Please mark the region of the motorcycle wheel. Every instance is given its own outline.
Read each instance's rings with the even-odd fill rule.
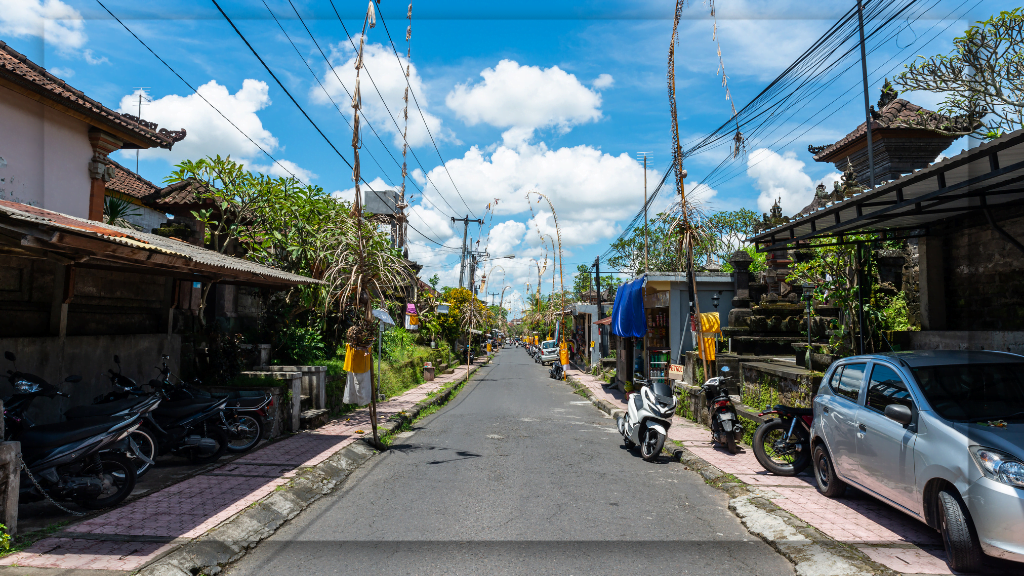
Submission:
[[[218,444],[218,448],[214,451],[209,453],[200,454],[197,448],[189,449],[189,459],[194,463],[208,463],[216,461],[220,458],[227,452],[229,441],[226,433],[221,428],[209,423],[205,427],[205,431],[201,436],[215,440]]]
[[[783,476],[796,476],[810,465],[811,458],[804,442],[805,449],[788,454],[780,454],[775,451],[775,444],[784,440],[789,429],[782,420],[773,420],[763,424],[756,430],[753,442],[753,451],[759,463],[768,471],[773,474]]]
[[[131,433],[130,437],[136,444],[141,452],[153,462],[158,455],[158,449],[154,434],[142,427],[140,427]],[[152,465],[144,461],[133,456],[128,457],[136,466],[136,475],[139,479],[149,471]]]
[[[642,459],[649,462],[656,460],[660,454],[665,441],[665,436],[660,433],[656,430],[652,428],[648,428],[645,432],[640,446]]]
[[[242,453],[250,450],[257,445],[263,435],[263,427],[262,418],[248,414],[239,414],[229,421],[229,426],[235,429],[234,433],[229,431],[227,450],[233,453]]]
[[[731,434],[726,434],[725,442],[727,450],[732,454],[736,454],[740,451],[739,447],[736,443],[735,437]]]
[[[99,463],[94,463],[87,466],[82,470],[81,475],[98,475],[102,477],[104,487],[100,497],[86,500],[75,500],[76,504],[86,509],[97,510],[115,506],[129,496],[134,489],[137,481],[136,468],[133,462],[123,455],[109,452],[99,454]]]

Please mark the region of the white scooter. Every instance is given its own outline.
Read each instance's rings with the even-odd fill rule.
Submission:
[[[639,445],[642,458],[646,461],[653,461],[657,459],[664,445],[677,402],[669,385],[661,381],[650,384],[638,377],[633,385],[641,387],[639,393],[633,393],[627,399],[627,413],[617,419],[618,429],[628,447]]]

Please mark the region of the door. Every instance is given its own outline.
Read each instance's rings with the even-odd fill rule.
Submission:
[[[916,483],[914,449],[916,434],[884,415],[885,407],[890,404],[902,404],[911,409],[912,413],[916,410],[910,392],[898,373],[892,367],[879,363],[873,363],[868,381],[864,405],[858,412],[857,455],[858,468],[864,473],[860,484],[879,495],[920,515],[920,502]]]
[[[846,364],[838,368],[830,380],[829,384],[833,393],[828,402],[823,405],[823,420],[828,431],[825,437],[836,468],[840,475],[857,483],[859,475],[854,457],[856,453],[857,429],[857,416],[860,393],[863,386],[866,364]]]

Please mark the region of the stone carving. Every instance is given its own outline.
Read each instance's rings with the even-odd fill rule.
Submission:
[[[174,131],[164,129],[160,129],[158,133],[170,139],[172,143],[176,143],[184,139],[187,134],[186,130],[184,128]],[[155,130],[155,124],[154,127]]]
[[[144,120],[137,116],[125,113],[121,113],[123,117],[142,126],[151,130],[156,131],[158,126],[158,124],[154,122]]]
[[[754,225],[754,234],[766,231],[791,221],[789,217],[782,215],[782,210],[780,204],[781,198],[778,198],[771,208],[769,214],[762,214],[762,219]]]
[[[840,181],[834,182],[834,188],[831,194],[833,201],[841,201],[847,198],[851,198],[855,195],[864,192],[863,187],[858,183],[855,171],[849,157],[847,167],[842,176]]]

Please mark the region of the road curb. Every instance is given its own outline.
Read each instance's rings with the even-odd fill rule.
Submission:
[[[379,452],[363,439],[349,444],[319,464],[302,470],[286,484],[201,536],[183,543],[150,562],[138,572],[138,576],[192,576],[199,573],[210,576],[220,573],[223,566],[241,559],[247,551],[275,533],[284,523],[293,518],[322,497],[331,493],[353,472]],[[489,363],[489,359],[463,378],[453,381],[432,398],[421,401],[408,411],[391,418],[378,426],[378,432],[390,433],[413,421],[425,409],[431,406],[446,404],[460,387],[471,379],[478,370]]]
[[[873,561],[853,546],[838,542],[771,502],[771,490],[749,486],[709,463],[684,447],[679,446],[664,452],[669,453],[687,469],[700,475],[706,483],[727,493],[730,497],[729,508],[741,521],[751,534],[761,539],[792,563],[798,576],[898,576],[899,573]],[[569,376],[566,381],[578,392],[584,395],[600,410],[614,418],[624,411],[602,399],[597,399],[589,388]]]

